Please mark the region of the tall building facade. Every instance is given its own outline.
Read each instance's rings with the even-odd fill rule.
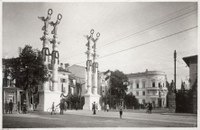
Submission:
[[[68,67],[67,70],[71,72],[71,74],[74,78],[76,80],[76,84],[77,83],[81,86],[80,91],[75,87],[74,89],[74,93],[76,94],[80,93],[78,94],[83,96],[86,92],[85,79],[85,75],[86,73],[85,68],[84,66],[76,65],[75,64],[73,65]]]
[[[12,79],[12,75],[11,72],[13,68],[8,65],[7,63],[12,61],[14,59],[2,59],[2,67],[3,65],[2,74],[2,81],[3,81],[2,85],[2,89],[3,91],[2,95],[3,101],[2,99],[3,104],[2,103],[3,109],[3,114],[5,111],[5,105],[4,105],[7,101],[8,104],[11,100],[12,101],[14,106],[13,110],[16,110],[17,108],[17,103],[20,103],[21,105],[21,95],[20,93],[24,90],[20,90],[22,89],[16,87],[16,80],[14,79]]]
[[[135,73],[127,74],[127,76],[129,81],[128,90],[127,92],[129,93],[133,93],[133,94],[138,100],[140,104],[144,104],[149,103],[149,102],[153,104],[153,107],[166,107],[167,104],[166,99],[167,93],[168,91],[166,85],[167,78],[165,73],[160,71],[151,71],[145,70],[147,71],[139,73]]]
[[[192,111],[193,113],[197,113],[197,95],[198,87],[197,89],[198,85],[198,63],[197,65],[198,61],[198,56],[196,55],[193,56],[185,57],[183,59],[189,68],[189,86],[191,87],[189,87],[192,91],[193,96],[192,99],[192,104],[191,102],[192,107]]]

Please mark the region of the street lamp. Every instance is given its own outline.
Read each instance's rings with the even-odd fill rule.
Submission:
[[[159,107],[162,107],[162,101],[161,94],[162,84],[161,86],[159,82]]]

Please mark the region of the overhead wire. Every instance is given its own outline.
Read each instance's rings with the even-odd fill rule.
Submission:
[[[98,49],[104,48],[103,47],[108,45],[122,40],[138,34],[145,32],[149,30],[151,30],[151,29],[166,23],[175,19],[179,18],[183,16],[191,13],[195,11],[196,11],[196,7],[195,9],[188,12],[175,17],[169,19],[160,23],[154,25],[147,28],[134,33],[119,39],[115,40],[103,45],[104,46],[100,46]],[[175,14],[181,11],[188,9],[194,5],[190,6],[189,6],[181,9],[171,14]],[[71,58],[78,56],[83,53],[77,53],[77,54],[70,57],[68,57],[68,59]],[[165,17],[164,17],[165,19],[167,18]]]
[[[108,54],[98,58],[99,59],[101,59],[112,55],[120,53],[126,51],[130,50],[143,46],[156,42],[167,38],[171,37],[175,35],[177,35],[184,32],[189,31],[198,27],[199,26],[195,26],[188,28],[175,33],[167,35],[168,36],[164,36],[160,38],[159,38],[146,42],[139,45],[133,46],[129,48],[124,49],[113,53]],[[86,61],[75,63],[76,64],[80,64],[84,62]]]
[[[197,28],[197,26],[193,26],[193,27],[185,29],[180,31],[166,36],[156,39],[152,40],[148,42],[143,43],[138,45],[127,48],[119,51],[108,54],[101,57],[99,57],[99,59],[110,56],[116,54],[126,51],[136,48],[146,45],[153,43],[157,41],[159,41],[172,36],[185,32],[193,29]]]

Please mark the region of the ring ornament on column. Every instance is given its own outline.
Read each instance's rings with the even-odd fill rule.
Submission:
[[[50,53],[49,48],[45,47],[42,49],[42,54],[44,54],[48,56],[50,55]]]
[[[96,61],[95,66],[97,69],[99,65]]]
[[[54,50],[52,53],[52,54],[55,59],[59,59],[59,52]]]
[[[53,14],[53,10],[51,9],[48,10],[48,15],[52,15]]]
[[[98,68],[98,63],[96,62],[93,63],[93,68]]]
[[[89,59],[86,63],[87,68],[88,67],[92,65],[92,61],[90,60]]]
[[[99,32],[96,34],[97,38],[100,37],[100,33]]]
[[[62,15],[60,13],[57,15],[57,19],[60,20],[62,19]]]
[[[94,34],[94,29],[91,29],[90,33],[93,34]]]

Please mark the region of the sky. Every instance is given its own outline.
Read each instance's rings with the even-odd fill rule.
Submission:
[[[9,3],[3,2],[3,42],[2,46],[3,58],[18,57],[19,47],[23,48],[26,44],[30,45],[34,48],[42,49],[42,42],[40,38],[43,34],[42,30],[43,22],[37,18],[41,16],[47,17],[47,9],[53,9],[53,14],[51,20],[55,21],[59,12],[63,17],[58,27],[58,38],[61,43],[59,46],[60,62],[85,66],[86,58],[85,53],[87,49],[86,46],[87,41],[84,35],[89,35],[91,29],[95,29],[95,35],[98,31],[101,34],[97,43],[97,52],[99,56],[97,60],[99,63],[99,71],[105,71],[109,69],[113,71],[117,69],[127,74],[132,73],[143,72],[147,69],[150,71],[156,70],[166,72],[169,83],[173,79],[174,69],[173,54],[175,49],[177,52],[177,87],[180,88],[181,80],[186,81],[189,79],[189,69],[181,58],[198,54],[197,45],[197,3],[193,2],[104,2],[93,2],[89,3],[85,2],[78,2],[74,3],[70,2],[61,3],[51,2],[31,2],[27,3],[17,2],[16,3],[10,2]]]

